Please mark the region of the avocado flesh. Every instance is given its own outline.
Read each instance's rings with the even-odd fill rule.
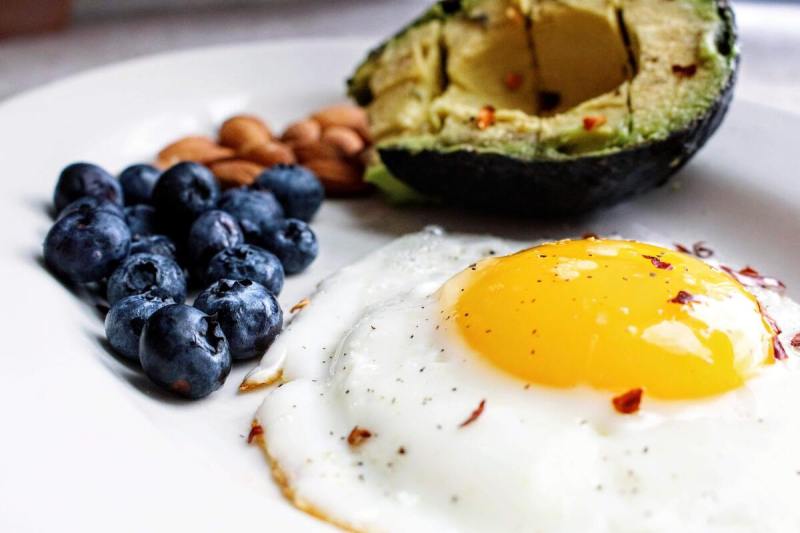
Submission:
[[[532,33],[533,46],[536,56],[536,64],[540,79],[539,91],[557,95],[557,103],[544,111],[550,115],[564,112],[595,97],[612,91],[628,80],[632,75],[627,49],[618,23],[615,6],[607,0],[542,0],[534,6]]]
[[[504,208],[497,203],[505,196],[479,193],[500,183],[496,176],[503,168],[507,197],[524,188],[542,199],[519,199],[518,211],[538,209],[551,214],[582,211],[613,202],[662,182],[693,154],[718,125],[729,101],[738,57],[731,11],[724,3],[708,0],[538,0],[525,4],[516,1],[476,0],[462,3],[461,8],[443,15],[439,3],[415,28],[437,22],[439,29],[439,86],[431,88],[426,124],[418,124],[415,130],[396,128],[390,136],[375,135],[383,161],[397,177],[426,193],[477,206]],[[371,83],[366,103],[373,123],[381,120],[379,102],[384,95],[379,86]],[[448,174],[469,172],[480,163],[480,181],[464,192],[460,182],[447,179]],[[585,198],[554,202],[552,196],[573,194],[582,181],[562,177],[570,173],[593,181],[583,194]],[[371,59],[361,66],[351,82],[351,94],[358,95],[364,83]],[[494,123],[485,129],[477,126],[477,116],[486,105],[494,108]],[[509,72],[521,74],[513,91],[505,82]],[[409,29],[395,36],[390,43],[408,39]],[[587,128],[586,118],[599,119],[596,126]],[[420,165],[443,165],[442,169],[420,169]],[[544,178],[558,180],[557,184],[540,183]],[[640,181],[628,179],[636,173]],[[646,176],[637,167],[647,168]]]
[[[732,69],[732,57],[722,54],[717,48],[717,40],[723,30],[724,20],[718,15],[716,3],[699,0],[666,1],[662,0],[621,0],[621,12],[626,27],[631,28],[631,50],[637,61],[638,72],[632,81],[630,94],[633,117],[633,132],[636,140],[643,141],[666,138],[671,132],[686,126],[711,106],[720,93]]]
[[[508,154],[524,158],[572,156],[582,153],[599,151],[622,144],[628,135],[627,79],[630,75],[626,49],[618,30],[613,4],[605,0],[542,1],[533,5],[513,0],[475,0],[464,5],[458,14],[417,24],[389,42],[381,53],[366,84],[372,99],[368,106],[374,136],[380,145],[401,145],[411,149],[436,149],[446,151],[469,149]],[[493,107],[495,124],[489,128],[476,128],[476,119],[482,107]],[[564,53],[565,36],[570,40],[575,34],[585,37],[577,53]],[[589,132],[582,126],[585,114],[601,115],[604,123]],[[540,109],[542,91],[556,96],[559,103],[547,110]],[[541,18],[541,36],[533,28]],[[596,47],[605,44],[612,53]],[[438,50],[431,43],[438,38]]]
[[[430,106],[434,97],[440,94],[442,86],[441,73],[441,52],[439,45],[441,30],[441,22],[434,20],[429,23],[412,28],[400,39],[394,40],[387,45],[382,53],[370,67],[369,82],[369,92],[375,95],[369,109],[372,135],[377,139],[385,139],[400,135],[419,134],[427,132],[432,127],[428,119]]]
[[[529,43],[526,18],[519,3],[510,1],[477,1],[464,8],[460,16],[449,17],[443,24],[441,47],[445,60],[446,89],[432,104],[430,118],[435,135],[423,140],[432,148],[449,150],[472,147],[482,150],[512,153],[519,156],[533,156],[537,142],[540,123],[536,115],[538,108],[535,90],[534,59]],[[493,127],[481,128],[476,122],[479,111],[485,107],[493,108]],[[516,76],[511,90],[507,83],[507,76]]]
[[[624,146],[630,137],[631,114],[629,107],[629,82],[633,71],[614,3],[604,0],[542,0],[533,7],[532,41],[536,57],[536,66],[540,76],[539,95],[552,95],[554,105],[544,110],[540,133],[539,158],[561,158],[600,152]],[[598,124],[588,129],[584,124],[585,118],[598,120]]]

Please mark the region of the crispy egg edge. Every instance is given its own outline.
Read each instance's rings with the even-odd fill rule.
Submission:
[[[298,496],[295,489],[291,484],[288,476],[276,458],[270,453],[266,436],[266,432],[263,427],[257,419],[253,419],[251,426],[263,428],[261,434],[253,436],[252,442],[257,444],[262,453],[265,458],[272,477],[279,488],[283,496],[292,506],[314,518],[318,519],[344,531],[351,533],[365,533],[365,530],[358,529],[351,525],[331,517],[321,510]]]

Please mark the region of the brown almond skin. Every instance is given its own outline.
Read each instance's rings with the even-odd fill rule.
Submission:
[[[361,136],[355,130],[342,126],[332,126],[324,130],[321,139],[323,143],[331,145],[335,147],[346,157],[353,157],[363,151],[366,145]]]
[[[342,159],[317,159],[307,161],[304,165],[317,175],[325,189],[326,195],[339,197],[360,195],[369,190],[371,186],[363,181],[363,168],[358,164]]]
[[[232,188],[243,186],[250,185],[254,182],[258,175],[262,173],[265,168],[263,165],[240,159],[232,159],[230,160],[216,162],[210,165],[211,170],[217,179],[223,189]]]
[[[302,146],[316,142],[320,140],[322,132],[322,127],[316,120],[310,119],[306,119],[292,123],[288,126],[281,137],[281,141],[294,147]]]
[[[256,145],[249,145],[239,152],[239,156],[243,159],[268,167],[278,164],[291,164],[296,162],[296,158],[294,153],[289,145],[274,141],[270,141],[265,143]]]
[[[327,159],[340,159],[342,155],[339,149],[331,144],[321,142],[321,140],[304,145],[295,147],[294,152],[297,159],[301,164],[305,164],[307,161]]]
[[[221,145],[239,150],[248,145],[257,145],[266,143],[272,139],[272,135],[268,126],[260,118],[250,115],[237,115],[226,120],[219,129],[219,141]]]
[[[203,136],[188,136],[180,139],[168,145],[159,152],[157,157],[156,164],[161,168],[166,168],[183,161],[194,161],[203,164],[208,164],[217,161],[233,157],[236,153],[231,148],[220,146],[213,139]]]
[[[369,140],[369,125],[366,111],[360,107],[349,104],[340,104],[327,107],[320,110],[315,113],[312,118],[319,122],[323,130],[333,126],[342,126],[356,131],[365,140]]]

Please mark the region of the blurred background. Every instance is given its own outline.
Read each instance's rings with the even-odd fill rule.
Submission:
[[[39,85],[89,68],[153,53],[218,44],[289,38],[353,37],[377,38],[387,35],[430,4],[428,0],[0,0],[0,99]],[[800,114],[800,0],[777,2],[734,0],[744,55],[736,96]],[[267,81],[272,74],[268,65],[259,65]]]

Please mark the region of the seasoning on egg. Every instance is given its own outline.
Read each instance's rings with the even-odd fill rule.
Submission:
[[[673,266],[669,263],[662,260],[655,256],[647,255],[643,255],[643,257],[651,262],[656,268],[666,270],[672,270]]]
[[[698,241],[693,244],[692,245],[691,249],[679,243],[675,243],[674,245],[677,251],[687,254],[695,256],[702,259],[707,259],[714,255],[714,251],[710,248],[705,245],[705,241]]]
[[[692,294],[684,290],[680,290],[675,297],[669,300],[670,303],[685,304],[689,303],[695,300]]]
[[[639,388],[634,388],[612,399],[612,403],[616,411],[622,414],[631,414],[635,413],[639,410],[643,393],[643,389]]]
[[[457,427],[462,428],[472,423],[480,417],[484,410],[486,401],[485,399],[482,399],[479,404],[477,408],[473,410],[469,417]]]
[[[721,265],[720,268],[745,286],[758,286],[758,287],[782,292],[786,287],[784,283],[778,279],[761,275],[757,270],[749,266],[747,266],[737,271],[725,265]]]
[[[759,308],[764,318],[774,332],[772,340],[773,351],[773,355],[776,360],[784,360],[788,359],[788,355],[785,350],[779,336],[782,331],[776,322],[763,308],[763,307],[759,301]]]
[[[347,440],[348,444],[352,447],[356,447],[361,445],[368,439],[372,437],[372,432],[364,428],[357,426],[355,426],[348,435]]]
[[[692,250],[694,255],[702,259],[707,259],[714,255],[713,250],[705,246],[705,241],[698,241],[692,245]]]
[[[800,349],[800,331],[793,336],[793,337],[790,342],[790,344],[793,348]]]

